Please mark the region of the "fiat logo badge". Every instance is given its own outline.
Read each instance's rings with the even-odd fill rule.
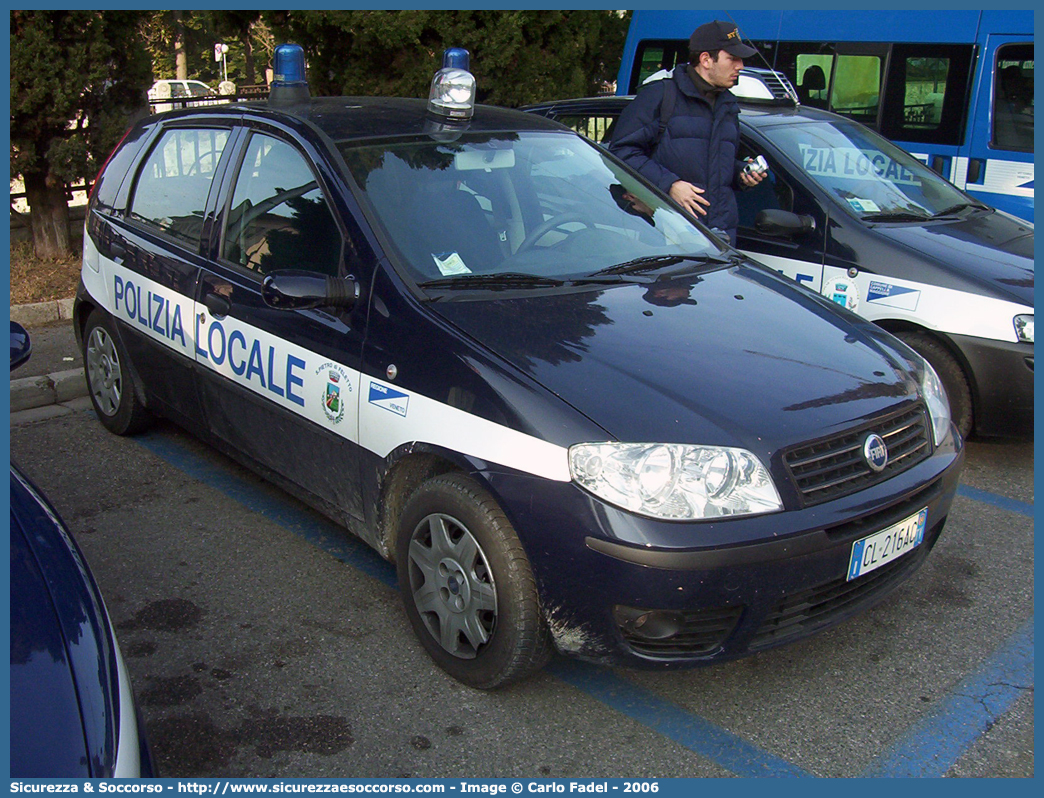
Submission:
[[[873,472],[881,472],[885,467],[888,461],[888,451],[886,443],[880,435],[873,433],[866,438],[863,447],[863,457]]]

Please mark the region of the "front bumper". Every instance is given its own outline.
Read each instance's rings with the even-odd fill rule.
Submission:
[[[970,366],[973,377],[975,432],[989,436],[1018,435],[1030,432],[1033,426],[1034,364],[1034,344],[1014,343],[966,336],[950,335]]]
[[[964,455],[950,440],[925,461],[885,482],[839,500],[808,508],[769,515],[703,523],[671,523],[642,518],[608,506],[570,484],[534,485],[530,479],[494,475],[491,481],[529,553],[552,635],[560,651],[600,663],[652,668],[700,665],[740,657],[807,636],[849,618],[884,598],[919,567],[940,535],[956,490]],[[925,509],[928,513],[923,543],[909,553],[850,582],[845,581],[853,542]],[[693,545],[697,539],[714,541],[712,545]]]

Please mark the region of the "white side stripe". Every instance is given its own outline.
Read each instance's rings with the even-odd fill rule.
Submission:
[[[110,314],[176,352],[345,439],[357,443],[382,458],[406,443],[426,443],[556,481],[570,481],[567,449],[479,417],[430,398],[382,382],[230,316],[215,320],[203,305],[99,255],[88,237],[85,241],[85,259],[101,269],[86,268],[81,272],[87,292]]]

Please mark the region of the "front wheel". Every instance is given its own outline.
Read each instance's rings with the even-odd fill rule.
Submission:
[[[521,679],[542,667],[551,656],[551,645],[529,562],[514,530],[492,497],[471,479],[461,474],[446,474],[432,478],[417,489],[404,507],[397,545],[397,564],[399,585],[410,622],[428,654],[442,669],[464,684],[481,689],[493,689]]]
[[[946,391],[950,406],[952,420],[963,438],[967,438],[972,431],[974,419],[970,386],[961,366],[945,346],[936,339],[926,334],[905,332],[897,334],[900,339],[929,362],[938,375]]]
[[[103,425],[112,432],[120,435],[133,434],[146,428],[151,420],[151,415],[136,394],[129,371],[130,359],[116,333],[112,319],[101,310],[94,310],[88,318],[84,333],[83,356],[87,387],[95,410]]]

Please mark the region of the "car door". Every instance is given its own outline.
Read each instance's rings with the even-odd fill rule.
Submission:
[[[737,232],[737,248],[755,259],[818,292],[822,291],[825,244],[825,232],[828,228],[828,216],[822,205],[782,163],[772,150],[744,135],[742,139],[740,153],[741,158],[763,155],[769,164],[768,176],[756,187],[736,192],[740,219]],[[790,236],[766,234],[757,230],[754,223],[761,210],[781,210],[812,218],[815,226],[809,231]]]
[[[1033,220],[1034,176],[1033,76],[1034,68],[1034,43],[1026,36],[989,34],[982,56],[984,76],[979,80],[966,145],[962,146],[952,177],[954,184],[986,203],[1028,220]]]
[[[351,309],[272,309],[261,296],[265,276],[283,270],[318,273],[338,281],[362,265],[356,240],[331,205],[329,182],[316,167],[317,152],[279,130],[257,123],[246,130],[223,190],[225,199],[214,234],[212,256],[199,281],[195,323],[202,402],[209,429],[239,455],[261,465],[310,495],[351,526],[348,516],[361,516],[357,458],[359,369],[365,317],[364,302]]]
[[[104,221],[92,236],[99,249],[99,267],[104,273],[110,311],[120,324],[121,337],[150,402],[163,404],[163,411],[193,425],[202,421],[194,374],[193,316],[198,277],[206,261],[201,251],[205,237],[206,211],[216,180],[225,168],[233,129],[232,120],[165,125],[154,135],[136,172],[125,213],[104,214]]]

